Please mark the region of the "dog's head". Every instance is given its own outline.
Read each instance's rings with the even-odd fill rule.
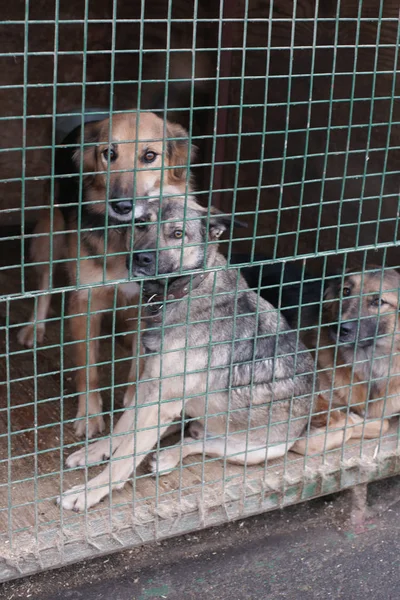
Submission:
[[[356,345],[360,348],[372,347],[381,343],[387,344],[387,336],[393,335],[398,326],[400,275],[394,270],[383,270],[378,267],[370,267],[363,273],[347,272],[345,277],[332,280],[325,293],[324,312],[324,319],[326,323],[330,323],[330,333],[332,338],[345,345]]]
[[[131,261],[133,276],[157,276],[202,268],[211,264],[218,248],[216,242],[231,225],[232,217],[211,208],[210,212],[201,206],[191,197],[184,204],[181,198],[168,197],[161,200],[138,201],[135,207],[135,225],[132,261],[128,255],[127,264],[129,270]],[[235,221],[239,226],[244,224]]]
[[[82,167],[85,177],[86,198],[90,204],[90,210],[103,213],[108,209],[110,216],[120,221],[130,221],[132,217],[132,208],[135,197],[158,196],[162,181],[163,193],[184,193],[186,187],[188,163],[194,151],[189,148],[188,134],[184,128],[179,125],[164,121],[153,113],[137,113],[130,113],[113,115],[111,125],[109,119],[87,124],[84,129],[83,153],[79,147],[74,153],[73,160],[79,171]]]

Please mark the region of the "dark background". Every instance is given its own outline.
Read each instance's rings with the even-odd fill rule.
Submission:
[[[52,169],[51,147],[54,109],[57,114],[80,111],[84,94],[86,108],[110,109],[111,96],[114,111],[134,107],[138,99],[138,79],[157,81],[141,85],[140,105],[147,109],[165,109],[169,117],[188,126],[192,115],[190,130],[199,149],[195,174],[200,198],[206,204],[210,199],[225,210],[248,211],[249,228],[239,250],[256,250],[274,258],[333,252],[356,246],[365,248],[397,241],[397,223],[399,180],[399,103],[394,100],[399,91],[396,73],[398,26],[398,3],[393,0],[378,2],[373,0],[337,2],[325,0],[317,5],[311,0],[298,0],[295,15],[292,1],[276,0],[272,8],[267,0],[238,0],[234,3],[200,0],[196,16],[191,2],[178,0],[171,3],[171,27],[167,26],[168,1],[147,1],[142,15],[140,2],[118,0],[114,14],[112,0],[89,1],[88,16],[92,21],[84,26],[84,4],[78,0],[59,1],[58,29],[51,21],[56,17],[53,0],[37,0],[30,5],[29,19],[39,21],[26,28],[23,22],[0,24],[0,85],[17,87],[0,89],[0,115],[27,118],[2,121],[1,146],[9,150],[0,153],[0,179],[51,175]],[[46,180],[0,183],[1,225],[21,224],[21,192],[27,208],[48,204],[49,192]],[[169,78],[192,77],[192,47],[196,47],[195,90],[191,101],[190,84],[171,83],[165,91],[167,46],[176,51],[170,53]],[[24,20],[24,3],[16,2],[0,8],[0,19]],[[24,210],[24,222],[34,223],[36,210]],[[384,261],[396,266],[395,250],[390,249]],[[29,59],[24,63],[24,38],[28,40]],[[321,270],[322,260],[310,261],[311,269]],[[341,264],[342,254],[331,258],[332,267]],[[356,253],[350,253],[347,265],[361,259]],[[21,153],[24,137],[31,150]],[[24,110],[23,82],[28,83]],[[219,135],[217,144],[213,143],[213,131]],[[223,27],[218,19],[222,14],[225,19]],[[84,60],[85,47],[90,52]],[[139,49],[146,50],[141,59]]]

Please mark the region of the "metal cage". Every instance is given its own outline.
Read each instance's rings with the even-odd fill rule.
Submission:
[[[4,580],[287,505],[399,472],[396,395],[398,343],[397,310],[399,287],[393,274],[398,266],[400,122],[398,77],[399,13],[395,0],[364,0],[360,2],[297,0],[179,1],[79,0],[25,0],[0,10],[0,117],[2,128],[0,159],[1,254],[0,339],[0,579]],[[238,265],[259,297],[263,295],[286,316],[296,336],[295,363],[300,341],[314,330],[312,394],[317,397],[326,368],[318,360],[326,346],[324,313],[327,287],[343,290],[347,272],[356,273],[358,283],[348,294],[357,303],[355,322],[364,322],[363,305],[372,294],[377,307],[370,361],[360,382],[358,359],[344,361],[338,337],[329,339],[331,373],[346,366],[350,374],[350,399],[362,383],[366,394],[359,411],[361,434],[331,448],[299,454],[289,450],[279,459],[239,465],[203,453],[180,459],[170,474],[153,476],[144,462],[129,478],[125,486],[88,510],[72,513],[56,504],[56,499],[73,485],[86,483],[105,466],[65,467],[65,458],[81,447],[87,456],[92,443],[88,436],[93,415],[80,414],[82,439],[76,438],[76,372],[80,369],[86,382],[86,409],[93,389],[92,368],[97,367],[96,391],[105,401],[100,411],[107,424],[101,439],[115,441],[114,427],[123,411],[123,392],[141,385],[140,358],[146,362],[150,353],[141,347],[143,301],[118,302],[121,284],[146,286],[146,277],[108,275],[107,259],[134,256],[135,214],[121,226],[106,213],[102,222],[86,222],[80,211],[85,204],[88,170],[84,163],[85,148],[112,146],[113,120],[131,115],[157,114],[164,125],[156,137],[160,147],[162,183],[171,169],[171,143],[197,147],[195,155],[188,150],[180,165],[182,206],[190,194],[203,208],[206,227],[215,215],[210,206],[247,224],[246,230],[229,226],[219,246],[228,264],[204,270],[214,279],[220,269],[235,273]],[[60,189],[72,174],[58,171],[57,151],[70,147],[79,154],[76,175],[78,196],[69,203],[79,207],[77,219],[59,227]],[[339,410],[333,398],[342,391],[333,385],[323,390],[327,403],[326,416],[343,415],[342,439],[352,427],[350,406],[344,402]],[[103,138],[65,141],[72,129],[109,118]],[[81,343],[85,346],[86,364],[77,365],[77,339],[70,335],[71,320],[79,315],[84,321]],[[134,160],[119,171],[132,174],[131,198],[140,199],[139,181],[140,161],[137,148]],[[310,401],[302,438],[311,449],[314,419],[325,415]],[[365,436],[370,407],[379,399],[384,411],[375,417],[376,436]],[[189,421],[182,412],[181,432],[156,444],[154,453],[180,440]],[[79,291],[87,294],[87,303],[72,315],[67,299]],[[110,162],[102,169],[106,198],[112,198],[112,169]],[[85,263],[95,259],[104,279],[84,277]],[[132,308],[140,313],[127,330],[119,318]],[[97,289],[106,289],[110,302],[93,309]],[[131,240],[122,252],[111,245],[118,232]],[[50,274],[40,289],[36,273],[47,264]],[[157,259],[161,256],[163,217],[159,213]],[[78,249],[90,239],[105,241],[100,251],[94,242],[84,254]],[[91,314],[104,316],[101,331],[92,327]],[[58,253],[58,245],[79,247],[75,254]],[[212,343],[208,339],[206,371],[211,372]],[[388,365],[379,376],[372,369],[381,359]],[[311,325],[303,317],[310,308],[318,315]],[[32,255],[33,241],[49,253]],[[182,250],[175,276],[185,270]],[[34,227],[44,213],[48,229]],[[179,134],[170,131],[166,122],[180,124]],[[31,327],[21,346],[21,326]],[[191,286],[198,269],[186,270]],[[97,349],[95,364],[90,353],[90,339]],[[256,318],[270,309],[256,305]],[[174,195],[161,183],[160,196]],[[192,225],[185,213],[182,233]],[[184,363],[180,372],[183,379],[190,377]],[[239,275],[231,294],[240,293]],[[128,343],[131,333],[138,333],[134,346]],[[53,309],[41,310],[50,297]],[[139,137],[122,140],[135,146]],[[144,431],[162,427],[159,420]],[[330,325],[342,327],[338,315]],[[161,340],[160,357],[168,356]],[[153,404],[162,404],[161,390]],[[66,275],[71,264],[76,278]],[[373,273],[375,288],[367,287]],[[184,351],[197,350],[186,343]]]

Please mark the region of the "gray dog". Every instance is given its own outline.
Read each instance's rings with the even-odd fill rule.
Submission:
[[[250,290],[237,269],[226,270],[226,260],[218,251],[218,238],[231,226],[231,219],[214,211],[210,215],[191,198],[185,205],[180,199],[165,198],[161,201],[137,203],[134,252],[130,259],[133,276],[146,277],[142,303],[142,316],[147,324],[140,340],[145,354],[143,371],[137,386],[128,388],[125,401],[127,408],[116,425],[112,438],[98,441],[72,454],[66,461],[69,467],[94,463],[113,456],[106,468],[84,486],[78,486],[65,493],[59,500],[64,508],[78,511],[95,505],[113,489],[120,489],[177,417],[191,421],[182,444],[165,449],[151,460],[152,471],[169,472],[185,457],[195,453],[224,458],[233,463],[252,465],[283,456],[303,432],[311,408],[314,362],[295,332],[290,330],[284,318],[266,301]]]

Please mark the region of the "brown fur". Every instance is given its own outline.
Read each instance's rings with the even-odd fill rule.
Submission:
[[[90,225],[86,225],[82,218],[80,230],[78,234],[78,213],[76,209],[66,211],[66,224],[60,209],[54,209],[53,231],[57,235],[51,235],[50,211],[43,212],[35,230],[31,251],[32,261],[48,263],[37,267],[40,290],[47,291],[50,279],[50,239],[53,244],[52,255],[53,261],[66,257],[70,259],[66,264],[70,283],[75,286],[84,286],[127,279],[128,273],[125,262],[126,236],[132,216],[122,214],[120,222],[126,221],[124,227],[118,227],[118,216],[111,207],[120,199],[159,194],[161,184],[164,193],[184,194],[187,187],[191,190],[192,186],[186,175],[190,155],[186,132],[181,126],[164,121],[152,113],[140,113],[138,126],[136,113],[114,115],[112,119],[112,138],[109,143],[109,119],[85,126],[85,147],[82,158],[79,149],[73,153],[73,160],[79,172],[81,161],[84,174],[84,199],[82,211]],[[113,306],[114,286],[106,286],[78,289],[70,294],[69,313],[73,318],[69,320],[71,334],[76,343],[76,383],[79,396],[78,420],[74,426],[78,435],[83,435],[87,432],[90,437],[104,428],[104,421],[100,414],[102,405],[100,393],[98,392],[97,349],[102,317],[101,312]],[[35,322],[35,313],[31,317],[32,323],[21,330],[17,339],[24,345],[32,347],[36,336],[38,344],[42,341],[45,333],[45,324],[51,296],[44,294],[39,297],[37,316],[40,323]],[[123,303],[138,296],[138,285],[134,283],[118,285],[119,302]],[[107,164],[103,152],[112,148],[116,153],[116,160]],[[108,211],[108,220],[113,226],[108,228],[106,246],[104,235],[104,219]],[[156,154],[155,160],[149,165],[143,160],[148,151]],[[107,199],[107,171],[108,167],[110,171],[108,188],[110,199]],[[103,227],[98,227],[99,217],[103,220]],[[161,181],[163,164],[166,170]],[[88,384],[86,367],[89,362]],[[87,420],[85,415],[97,415]],[[89,318],[89,343],[87,340]],[[97,227],[92,227],[90,218]],[[107,253],[105,266],[103,257]],[[107,256],[116,253],[121,255]]]
[[[30,8],[30,22],[24,28],[25,2],[3,4],[0,37],[3,49],[0,58],[1,86],[7,86],[0,90],[0,113],[2,117],[0,164],[0,207],[3,226],[20,225],[22,209],[24,223],[35,224],[38,219],[39,208],[46,204],[46,187],[51,178],[53,119],[66,114],[80,114],[83,101],[86,109],[109,112],[111,98],[113,110],[129,110],[139,93],[141,109],[163,111],[163,116],[184,124],[189,124],[192,88],[194,83],[194,103],[196,107],[213,105],[216,52],[207,51],[218,32],[218,22],[210,23],[210,18],[219,17],[217,3],[202,2],[195,12],[192,2],[173,2],[171,27],[167,27],[168,5],[164,0],[146,2],[145,21],[141,23],[142,2],[119,0],[117,10],[114,2],[89,2],[87,16],[91,21],[83,24],[84,13],[82,0],[70,0],[58,4],[59,20],[55,19],[55,0],[36,0]],[[213,119],[204,122],[210,111],[196,110],[193,131],[200,135],[212,133]],[[110,54],[112,21],[116,18],[116,52]],[[29,60],[24,54],[25,34],[29,37]],[[203,51],[193,53],[194,27],[196,47]],[[21,146],[28,147],[22,162]],[[56,85],[53,85],[55,67],[57,71]],[[57,53],[54,46],[55,34],[57,38]],[[24,88],[28,96],[24,106]],[[173,52],[159,51],[170,47]],[[165,103],[167,86],[168,97]]]
[[[323,314],[323,326],[320,332],[319,347],[315,350],[319,374],[319,394],[315,403],[316,416],[313,417],[309,440],[298,440],[293,449],[301,454],[319,452],[337,447],[352,437],[376,438],[387,432],[389,425],[388,418],[400,412],[400,354],[399,299],[400,277],[396,271],[371,267],[363,273],[347,273],[343,281],[331,283],[326,291]],[[349,414],[336,408],[344,406],[349,407]]]

